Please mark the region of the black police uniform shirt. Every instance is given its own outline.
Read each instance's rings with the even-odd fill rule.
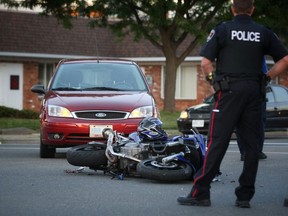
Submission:
[[[214,28],[210,33],[205,44],[202,49],[200,55],[212,61],[216,60],[216,64],[215,81],[219,81],[226,76],[231,77],[254,77],[259,76],[263,73],[262,71],[263,59],[265,55],[270,55],[273,59],[276,62],[288,54],[287,51],[278,38],[271,30],[261,25],[255,23],[249,15],[236,15],[233,20],[221,23]]]

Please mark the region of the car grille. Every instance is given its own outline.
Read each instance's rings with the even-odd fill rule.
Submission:
[[[210,113],[206,114],[207,113],[192,113],[194,114],[190,114],[190,118],[193,119],[209,119],[210,117]]]
[[[125,119],[127,118],[129,114],[128,112],[110,111],[99,111],[95,110],[97,111],[78,111],[73,113],[73,114],[75,118],[87,119],[96,120],[112,120]]]

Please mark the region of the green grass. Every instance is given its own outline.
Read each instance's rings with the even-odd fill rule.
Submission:
[[[39,120],[37,119],[30,119],[12,118],[0,118],[0,128],[3,129],[18,128],[22,128],[22,127],[31,129],[37,131],[39,131]]]
[[[37,119],[31,119],[11,118],[0,118],[0,129],[19,128],[23,127],[37,131],[39,131],[39,120]],[[160,114],[160,118],[163,123],[163,129],[167,130],[168,129],[173,130],[177,130],[177,118],[179,117],[180,113],[181,112],[173,112],[173,113],[161,111]]]
[[[179,118],[180,114],[180,112],[172,112],[174,113],[162,111],[160,113],[160,118],[163,123],[163,129],[168,130],[166,129],[177,130],[177,118]]]

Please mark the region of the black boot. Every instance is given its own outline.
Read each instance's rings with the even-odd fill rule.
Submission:
[[[244,201],[246,200],[242,201],[241,201],[237,199],[235,203],[236,206],[240,208],[250,208],[250,204],[249,201]]]
[[[235,207],[236,206],[240,208],[250,208],[250,201],[253,196],[255,192],[255,189],[252,187],[247,187],[239,186],[235,188],[235,194],[237,198],[235,203]]]
[[[284,206],[287,207],[288,207],[288,198],[285,198],[284,201]]]
[[[209,191],[207,196],[206,194],[201,196],[193,197],[192,194],[193,188],[192,191],[185,197],[177,197],[179,198],[177,200],[179,204],[183,205],[200,206],[211,206],[210,196]]]
[[[261,152],[259,152],[258,155],[258,159],[267,159],[267,155],[265,153]]]

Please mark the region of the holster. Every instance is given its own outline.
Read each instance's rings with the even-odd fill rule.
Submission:
[[[225,78],[220,81],[218,81],[214,82],[213,87],[216,93],[217,92],[221,90],[224,91],[229,91],[230,89],[229,80],[227,77]]]

